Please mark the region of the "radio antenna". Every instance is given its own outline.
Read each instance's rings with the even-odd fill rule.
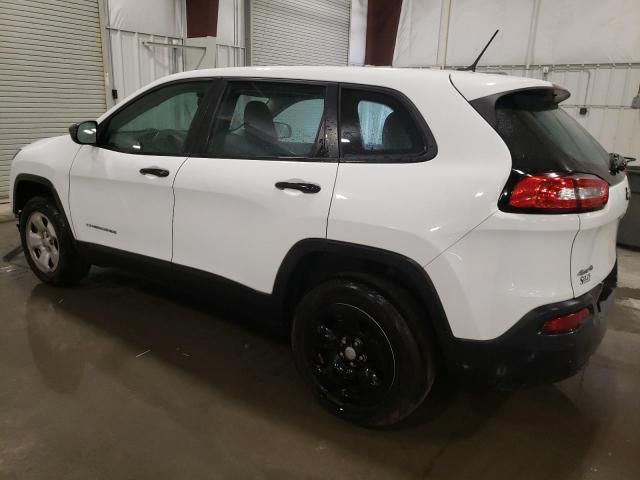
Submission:
[[[478,63],[482,57],[489,46],[497,35],[499,31],[499,29],[497,29],[491,37],[478,56],[472,64],[467,67],[461,68],[458,70],[463,71],[470,71],[475,72]]]

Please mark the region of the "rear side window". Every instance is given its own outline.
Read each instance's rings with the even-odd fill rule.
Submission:
[[[246,158],[315,157],[318,150],[325,108],[325,87],[320,85],[308,85],[295,83],[263,82],[245,82],[240,81],[229,83],[214,122],[213,131],[208,147],[208,155],[216,157]]]
[[[551,90],[544,89],[508,94],[498,99],[495,106],[495,128],[508,146],[512,156],[513,168],[527,172],[563,171],[595,174],[606,180],[610,179],[609,164],[609,153],[585,129],[555,102]]]
[[[426,151],[426,146],[420,131],[413,118],[402,104],[390,94],[350,88],[341,88],[340,134],[341,152],[344,157],[363,155],[383,157],[388,155],[419,154]]]

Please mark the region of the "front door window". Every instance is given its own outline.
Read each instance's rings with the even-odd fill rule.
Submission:
[[[152,91],[124,107],[110,118],[106,127],[100,134],[100,145],[113,150],[128,153],[163,155],[182,155],[186,153],[186,138],[196,113],[205,96],[209,83],[200,81],[174,84]]]

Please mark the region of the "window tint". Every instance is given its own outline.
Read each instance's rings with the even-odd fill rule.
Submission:
[[[244,120],[244,112],[246,107],[249,102],[254,101],[258,101],[266,104],[270,100],[267,98],[241,94],[238,98],[236,102],[235,107],[231,119],[230,130],[235,130],[242,127]]]
[[[324,109],[324,99],[311,99],[299,101],[286,108],[274,118],[276,124],[281,123],[291,126],[291,132],[290,136],[281,138],[281,142],[292,143],[299,143],[310,144],[315,142],[319,125],[323,115]]]
[[[219,156],[247,158],[282,157],[307,157],[316,155],[318,134],[323,118],[325,99],[325,88],[321,86],[286,83],[248,82],[232,82],[228,86],[214,124],[213,134],[208,149],[210,156]]]
[[[571,171],[595,174],[605,179],[610,178],[608,153],[586,130],[554,101],[553,92],[549,89],[520,92],[503,96],[496,102],[496,129],[509,148],[514,168],[529,172],[560,171]]]
[[[121,109],[111,118],[101,139],[101,143],[106,146],[123,152],[168,155],[185,153],[184,149],[185,143],[191,124],[209,86],[208,82],[193,82],[176,84],[161,88],[146,95]]]
[[[343,155],[365,155],[416,154],[422,153],[426,149],[418,128],[406,109],[395,99],[391,95],[368,91],[343,88],[341,92],[341,150]]]

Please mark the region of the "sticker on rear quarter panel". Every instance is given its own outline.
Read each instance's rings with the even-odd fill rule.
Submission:
[[[587,283],[591,280],[591,272],[593,269],[593,265],[588,265],[590,266],[586,268],[581,270],[577,273],[578,277],[579,277],[580,285]]]

